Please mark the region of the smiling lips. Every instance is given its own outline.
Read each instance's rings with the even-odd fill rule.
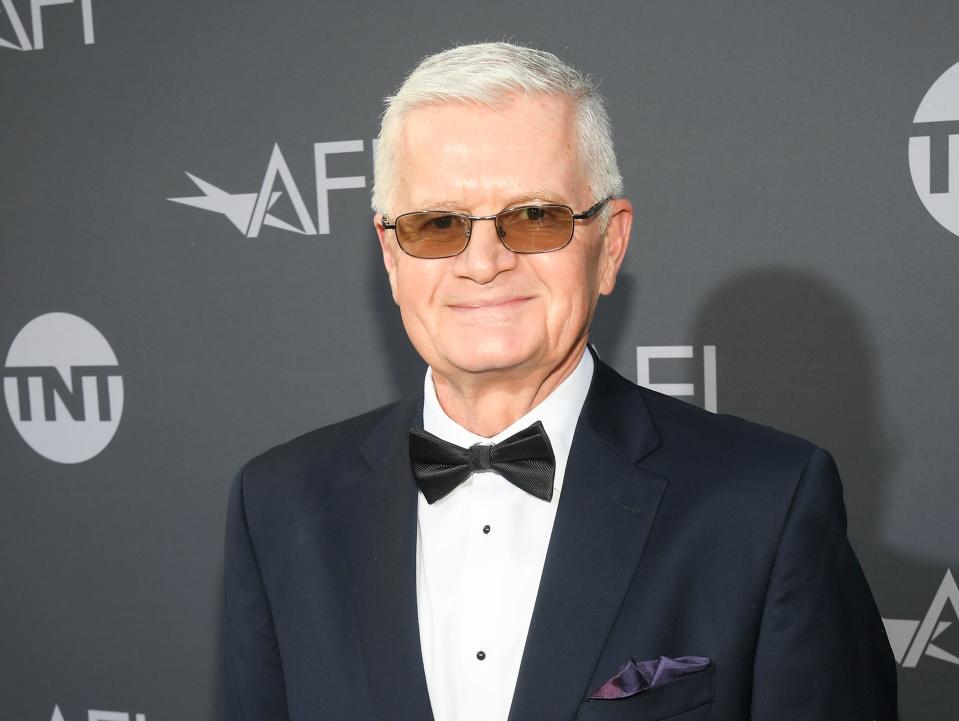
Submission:
[[[501,299],[496,299],[449,304],[449,307],[456,311],[468,312],[475,311],[509,311],[527,302],[532,297],[528,296],[515,296]]]

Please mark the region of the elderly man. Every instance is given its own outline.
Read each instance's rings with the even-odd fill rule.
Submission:
[[[411,341],[428,366],[422,391],[396,403],[295,439],[250,461],[237,477],[231,496],[226,547],[223,685],[225,719],[503,721],[597,719],[892,721],[895,717],[895,667],[868,587],[847,540],[839,479],[829,454],[799,439],[731,417],[716,416],[634,385],[598,360],[586,344],[598,296],[612,292],[628,245],[633,210],[624,198],[603,102],[586,78],[548,53],[497,42],[461,47],[424,59],[388,103],[381,131],[374,192],[375,223],[392,292]]]

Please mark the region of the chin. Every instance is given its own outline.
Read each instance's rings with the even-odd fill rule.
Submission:
[[[531,352],[521,344],[506,344],[495,342],[481,342],[471,347],[464,344],[444,354],[446,363],[450,366],[468,373],[481,373],[508,370],[525,364],[531,358]]]

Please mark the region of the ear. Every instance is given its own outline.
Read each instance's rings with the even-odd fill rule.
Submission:
[[[388,275],[392,295],[394,302],[398,303],[397,296],[397,255],[399,250],[391,234],[383,227],[382,214],[378,213],[374,215],[373,222],[381,248],[384,266]]]
[[[629,245],[633,216],[633,209],[631,203],[625,199],[614,199],[609,202],[612,211],[603,241],[603,251],[604,256],[601,260],[602,266],[600,277],[600,295],[610,295],[615,286],[617,276],[625,257]]]

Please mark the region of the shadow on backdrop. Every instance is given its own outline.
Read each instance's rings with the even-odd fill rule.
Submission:
[[[706,296],[695,318],[694,336],[698,342],[718,344],[717,365],[720,411],[741,416],[806,438],[832,451],[843,474],[851,524],[863,540],[872,544],[878,535],[886,473],[895,465],[894,451],[882,425],[880,391],[877,381],[876,356],[863,316],[848,298],[825,281],[805,271],[785,268],[762,268],[738,275]]]
[[[806,438],[833,452],[842,476],[851,539],[885,618],[923,618],[945,570],[932,560],[907,555],[883,545],[887,489],[896,475],[898,443],[884,423],[877,368],[878,356],[865,319],[854,303],[838,288],[809,271],[784,267],[757,268],[732,278],[705,296],[694,321],[694,337],[696,344],[717,344],[718,411],[747,418]],[[932,718],[951,718],[955,712],[950,680],[957,668],[925,655],[917,668],[899,670],[901,708],[922,708]],[[941,689],[941,698],[930,698],[932,689]]]

